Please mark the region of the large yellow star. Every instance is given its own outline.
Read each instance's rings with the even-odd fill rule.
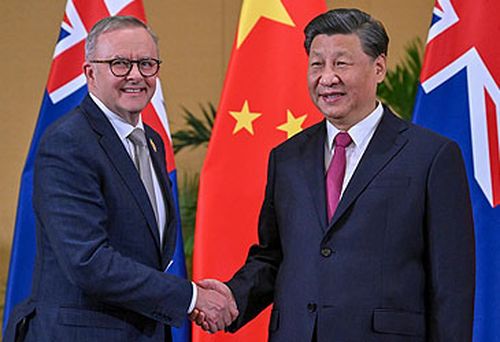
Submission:
[[[287,139],[291,138],[291,137],[300,132],[303,130],[302,125],[304,122],[307,116],[307,114],[304,115],[299,117],[294,117],[291,111],[287,109],[287,122],[277,127],[277,129],[283,131],[287,133]]]
[[[257,23],[260,18],[263,17],[290,26],[295,27],[295,25],[289,14],[283,4],[281,0],[244,0],[242,6],[238,30],[237,41],[237,48],[239,48]]]
[[[237,122],[233,131],[233,135],[244,128],[251,134],[254,134],[252,122],[263,114],[259,113],[254,113],[250,112],[248,102],[246,99],[240,112],[233,111],[229,111],[230,114]]]

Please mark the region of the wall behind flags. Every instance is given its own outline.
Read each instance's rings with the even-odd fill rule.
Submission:
[[[40,1],[36,0],[0,0],[0,166],[0,322],[2,317],[4,295],[17,202],[20,178],[36,121],[48,75],[57,36],[67,0]],[[182,112],[183,106],[199,114],[199,104],[213,103],[217,105],[225,75],[226,66],[229,59],[242,0],[174,0],[162,1],[144,0],[144,5],[149,23],[160,37],[161,57],[164,61],[161,72],[162,84],[172,131],[183,127]],[[328,8],[345,7],[358,7],[372,14],[384,22],[391,39],[389,58],[389,67],[394,66],[402,55],[404,46],[416,36],[425,41],[430,21],[434,0],[403,1],[393,0],[327,0]],[[186,173],[200,172],[205,150],[180,152],[175,158],[180,178]]]

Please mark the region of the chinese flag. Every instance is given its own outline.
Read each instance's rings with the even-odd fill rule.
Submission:
[[[304,38],[303,29],[310,20],[326,10],[325,0],[243,0],[240,19],[217,115],[205,162],[201,173],[194,250],[193,279],[213,278],[227,280],[243,265],[249,247],[257,241],[257,226],[260,207],[263,200],[266,179],[268,154],[272,148],[303,129],[321,120],[322,116],[313,105],[308,95],[306,75],[307,71],[307,57],[303,44]],[[266,341],[270,309],[233,335],[221,333],[210,335],[197,328],[193,330],[193,341]]]

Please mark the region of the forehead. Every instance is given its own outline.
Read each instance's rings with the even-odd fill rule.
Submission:
[[[96,54],[102,57],[111,57],[115,56],[126,57],[134,57],[138,56],[153,57],[158,57],[158,49],[153,39],[147,30],[141,27],[125,27],[102,33],[97,39],[96,44]]]
[[[310,52],[310,56],[320,55],[327,55],[331,54],[338,55],[351,55],[361,53],[365,54],[362,49],[361,42],[358,35],[354,34],[336,34],[330,35],[324,34],[320,34],[314,37],[311,44]]]

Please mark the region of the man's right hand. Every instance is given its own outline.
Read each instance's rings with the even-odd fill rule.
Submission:
[[[223,283],[217,280],[211,279],[206,279],[198,282],[198,296],[194,311],[191,313],[190,318],[203,328],[205,330],[214,333],[227,327],[235,320],[239,313],[233,296],[231,290]]]

